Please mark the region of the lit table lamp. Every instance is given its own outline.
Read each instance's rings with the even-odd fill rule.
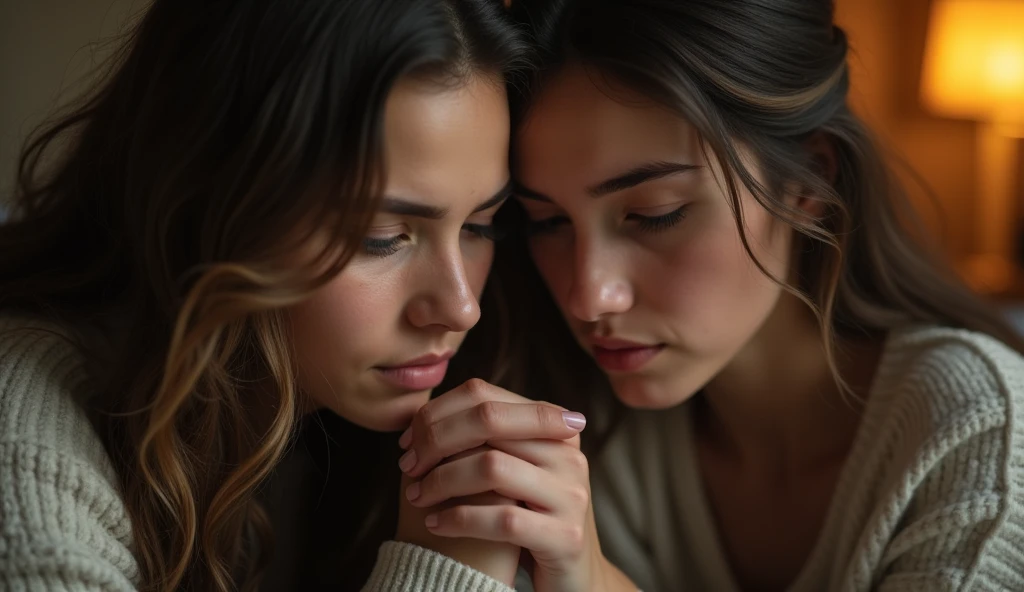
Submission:
[[[977,251],[966,269],[970,280],[980,287],[996,290],[1007,289],[1017,272],[1015,262],[1017,224],[1022,215],[1014,201],[1018,170],[1017,144],[1024,135],[1024,0],[934,0],[929,26],[921,89],[923,102],[931,111],[946,117],[970,119],[979,122],[977,144],[977,172],[976,217]]]

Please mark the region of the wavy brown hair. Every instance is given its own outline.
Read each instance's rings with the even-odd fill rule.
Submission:
[[[253,494],[289,448],[300,408],[285,311],[341,271],[361,241],[374,211],[385,172],[382,157],[383,111],[388,92],[400,77],[413,76],[448,87],[477,72],[499,77],[520,68],[525,49],[499,0],[155,0],[120,44],[97,84],[69,109],[40,128],[27,143],[21,158],[13,218],[0,229],[0,308],[48,317],[72,328],[95,380],[90,409],[119,476],[132,525],[143,590],[221,590],[256,586],[271,543],[267,518]],[[299,251],[312,255],[296,266]]]
[[[538,71],[524,93],[516,97],[518,121],[528,116],[531,100],[568,62],[582,65],[612,86],[622,85],[660,103],[692,124],[699,133],[706,153],[728,171],[725,181],[745,249],[763,273],[771,277],[751,252],[745,232],[738,190],[746,188],[763,208],[798,232],[795,284],[773,278],[816,313],[827,357],[839,387],[848,392],[835,360],[845,340],[883,337],[890,329],[915,322],[962,328],[989,334],[1024,353],[1024,342],[994,307],[971,292],[927,244],[904,192],[871,133],[848,106],[849,77],[847,36],[834,22],[833,0],[554,0],[550,1],[518,0],[512,6],[517,19],[526,25],[540,51]],[[551,298],[540,290],[525,298],[536,327],[553,327],[553,333],[533,338],[527,368],[548,368],[533,374],[532,394],[583,409],[594,406],[587,396],[566,402],[566,394],[608,392],[596,366],[575,345]],[[501,251],[496,267],[514,267],[525,275],[524,286],[541,282],[529,263],[522,236],[518,248]],[[823,216],[813,221],[785,201],[785,188],[795,186],[822,202]],[[836,154],[836,178],[829,178],[807,145],[814,136],[824,137]],[[764,183],[741,161],[739,145],[753,152]]]

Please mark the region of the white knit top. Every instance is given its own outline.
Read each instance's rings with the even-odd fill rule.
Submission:
[[[1024,591],[1024,358],[990,337],[959,330],[920,328],[897,331],[890,334],[850,455],[843,468],[822,529],[812,553],[789,590],[796,592],[847,591]],[[668,411],[632,411],[593,464],[593,499],[603,551],[646,592],[685,590],[727,592],[739,590],[730,573],[698,471],[687,404]]]
[[[849,459],[843,471],[815,549],[791,589],[795,592],[832,590],[935,591],[1024,591],[1024,359],[991,338],[967,332],[941,329],[910,329],[891,334]],[[132,553],[132,532],[110,461],[79,400],[84,378],[74,347],[52,333],[22,330],[26,322],[0,318],[0,590],[134,590],[140,573]],[[631,411],[599,458],[592,459],[594,505],[604,553],[646,592],[736,590],[720,545],[696,466],[687,405],[665,411]],[[410,545],[392,542],[383,545],[367,590],[421,592],[438,590],[509,592],[507,587],[444,556]]]

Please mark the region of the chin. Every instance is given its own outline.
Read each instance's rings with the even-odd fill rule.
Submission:
[[[408,428],[417,411],[430,399],[430,390],[420,392],[410,393],[394,398],[370,400],[358,409],[334,409],[336,413],[347,420],[363,428],[378,432],[400,432]]]
[[[627,407],[646,410],[654,410],[667,409],[680,405],[694,396],[699,390],[699,386],[689,388],[683,383],[688,381],[671,381],[641,376],[623,377],[612,379],[612,386],[617,398]]]

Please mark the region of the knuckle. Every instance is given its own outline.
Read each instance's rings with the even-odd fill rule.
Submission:
[[[534,409],[537,419],[539,425],[546,429],[555,430],[560,430],[565,428],[564,421],[561,415],[561,412],[542,404],[535,404]]]
[[[570,467],[579,474],[584,475],[589,475],[589,463],[587,458],[580,450],[574,450],[567,456],[567,461]]]
[[[518,512],[518,506],[503,506],[499,513],[498,522],[499,529],[501,533],[508,537],[514,537],[518,535],[523,528],[521,518]]]
[[[467,529],[471,524],[472,520],[469,508],[465,506],[458,506],[448,511],[450,523],[454,527],[458,529]]]
[[[475,408],[479,422],[485,427],[489,428],[493,428],[499,425],[502,421],[502,417],[503,413],[500,404],[494,401],[484,401]]]
[[[446,471],[444,465],[435,468],[420,480],[421,493],[421,497],[430,497],[434,492],[442,489],[446,480]]]
[[[568,495],[574,507],[581,508],[585,508],[589,506],[590,502],[590,493],[586,487],[576,485],[578,486],[571,487],[568,491]]]
[[[431,423],[424,428],[423,443],[426,449],[431,450],[435,450],[439,449],[443,438],[443,432],[439,424],[435,423]]]
[[[490,483],[494,483],[502,479],[507,469],[507,465],[505,455],[499,451],[491,449],[485,452],[481,455],[482,473],[484,478]]]
[[[436,422],[437,419],[436,415],[435,406],[431,404],[433,402],[428,402],[418,410],[416,418],[422,426],[429,426]]]
[[[584,544],[584,530],[582,526],[578,525],[570,525],[566,527],[565,536],[566,545],[569,551],[573,554],[577,554],[582,551]]]
[[[472,401],[476,401],[481,402],[487,400],[488,391],[490,386],[487,382],[479,378],[471,378],[462,385],[468,398]]]

